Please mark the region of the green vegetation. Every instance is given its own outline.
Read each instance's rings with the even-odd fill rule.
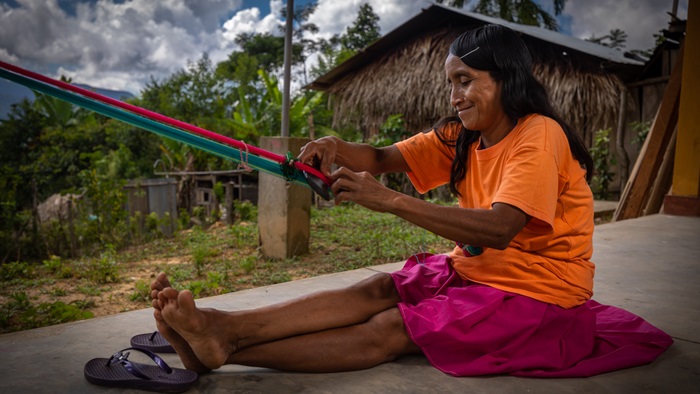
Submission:
[[[552,30],[557,30],[558,26],[555,17],[548,13],[543,7],[542,2],[530,0],[478,0],[471,10],[474,12],[494,17],[521,24],[537,26]],[[465,4],[471,2],[462,0],[436,0],[437,3],[443,3],[448,6],[459,8],[463,8]],[[556,16],[561,14],[565,6],[566,0],[553,0],[552,3],[555,15]]]
[[[128,181],[153,178],[155,171],[194,171],[235,169],[237,164],[38,93],[35,102],[19,102],[0,123],[0,327],[0,332],[22,330],[150,306],[149,284],[158,272],[166,272],[177,289],[189,289],[199,298],[302,278],[402,260],[417,252],[446,252],[451,244],[392,215],[378,214],[350,204],[312,212],[310,254],[283,261],[270,260],[260,257],[256,206],[246,202],[235,202],[235,225],[221,224],[218,209],[212,215],[192,202],[194,179],[182,179],[178,185],[178,214],[175,231],[166,237],[161,230],[172,219],[142,212],[130,215],[126,209],[127,195],[124,186]],[[227,60],[214,65],[207,55],[162,80],[151,80],[131,103],[254,145],[261,136],[277,135],[280,131],[282,98],[278,81],[283,56],[281,37],[265,34],[240,35],[237,40],[242,49],[231,53]],[[379,37],[379,19],[369,4],[362,5],[355,21],[341,35],[315,41],[304,39],[302,33],[318,31],[308,20],[315,9],[315,2],[296,9],[294,60],[297,82],[305,86],[308,82],[306,58],[315,53],[321,61],[308,72],[314,78],[334,68]],[[290,135],[294,137],[337,135],[349,141],[362,141],[362,130],[331,128],[332,116],[324,93],[300,91],[293,95],[290,113]],[[383,147],[409,135],[400,114],[390,116],[378,135],[366,142]],[[39,204],[58,194],[71,201],[51,218],[41,217]],[[404,174],[381,177],[386,186],[406,192],[408,181]],[[505,3],[515,17],[522,18],[513,1]],[[224,198],[224,189],[220,183],[213,188],[218,199]]]
[[[638,121],[634,121],[629,124],[631,128],[634,133],[634,136],[631,142],[635,145],[639,146],[641,148],[644,143],[649,132],[651,128],[651,121],[642,122]]]
[[[610,151],[610,137],[609,139],[610,129],[603,129],[595,132],[593,145],[590,150],[591,155],[593,159],[595,172],[590,185],[595,199],[606,200],[609,196],[609,186],[614,176],[614,172],[610,169],[615,163],[614,155]]]
[[[14,329],[22,330],[63,323],[78,320],[87,319],[93,317],[92,313],[85,310],[86,305],[79,302],[66,303],[59,301],[49,303],[45,302],[38,305],[33,305],[24,291],[10,294],[10,301],[0,307],[0,327],[4,332],[6,326],[12,325]]]
[[[452,246],[449,242],[393,216],[372,212],[351,203],[319,210],[312,208],[310,253],[285,260],[268,260],[260,255],[258,245],[258,228],[255,221],[238,221],[232,226],[214,225],[206,229],[197,227],[177,232],[172,238],[158,238],[139,246],[118,250],[111,247],[97,257],[71,259],[54,256],[40,263],[13,262],[0,265],[0,332],[16,331],[104,315],[107,307],[113,312],[150,307],[150,283],[158,272],[166,272],[176,289],[190,289],[197,297],[211,296],[308,277],[404,260],[413,254],[423,252],[440,253],[448,251]],[[248,217],[257,217],[257,207],[250,205]]]
[[[116,249],[147,243],[163,237],[159,225],[170,220],[143,213],[130,218],[124,208],[127,197],[123,187],[128,180],[153,178],[155,163],[162,163],[158,171],[228,170],[236,168],[235,163],[80,108],[37,92],[35,102],[24,101],[13,106],[6,120],[0,121],[0,235],[0,265],[22,260],[41,261],[53,256],[62,258],[99,255],[110,244]],[[283,37],[269,34],[242,34],[236,40],[242,49],[230,54],[227,60],[215,65],[206,54],[163,80],[151,79],[131,103],[256,146],[260,136],[278,135],[281,128],[282,96],[278,82],[283,62]],[[302,86],[308,83],[306,59],[315,52],[332,59],[331,67],[340,63],[338,54],[358,50],[379,37],[378,18],[369,5],[362,6],[356,23],[332,42],[305,39],[302,33],[318,31],[316,26],[308,22],[316,7],[315,2],[297,8],[294,16],[296,23],[294,52],[295,78]],[[332,115],[327,106],[327,97],[321,92],[297,91],[292,98],[290,113],[290,135],[296,137],[319,137],[338,133],[330,127]],[[197,211],[190,198],[194,183],[192,178],[179,183],[178,219],[180,230],[192,226],[190,219],[198,219],[201,225],[210,225],[218,219],[218,211],[210,218]],[[39,204],[56,194],[74,196],[73,206],[54,215],[53,219],[40,219]],[[205,249],[197,251],[199,265],[211,258]],[[343,136],[354,140],[363,134],[358,130],[346,130]],[[221,199],[224,188],[218,187],[215,192]]]

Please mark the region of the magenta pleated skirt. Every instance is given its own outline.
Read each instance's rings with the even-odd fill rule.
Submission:
[[[445,373],[456,376],[466,376],[504,374],[535,377],[584,377],[650,363],[666,350],[673,342],[670,336],[632,313],[616,307],[603,305],[591,300],[578,307],[567,309],[530,298],[463,280],[451,266],[449,256],[422,254],[409,259],[402,270],[391,274],[402,300],[398,306],[409,336],[421,349],[431,364]]]

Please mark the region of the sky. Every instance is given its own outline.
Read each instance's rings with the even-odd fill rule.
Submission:
[[[237,34],[269,32],[280,35],[279,27],[285,23],[279,15],[286,3],[281,0],[0,0],[0,60],[7,62],[56,78],[64,74],[76,82],[107,89],[128,91],[137,95],[151,77],[161,80],[186,67],[188,61],[195,62],[206,52],[215,64],[226,59],[231,51],[238,49],[234,41]],[[667,27],[673,0],[567,0],[563,14],[558,17],[561,32],[580,38],[606,35],[611,29],[620,28],[628,34],[626,50],[651,48],[654,43],[653,34]],[[344,31],[354,20],[361,4],[368,2],[379,16],[381,33],[385,34],[419,13],[430,4],[424,0],[318,0],[317,10],[309,20],[320,28],[319,36],[327,37]],[[687,0],[680,0],[678,16],[684,20],[687,16]],[[551,8],[551,0],[536,0],[545,7]],[[305,4],[311,0],[296,0],[295,5]],[[467,2],[466,10],[475,2]]]

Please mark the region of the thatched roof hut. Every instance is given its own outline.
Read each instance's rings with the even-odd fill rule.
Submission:
[[[391,114],[403,114],[407,128],[413,132],[419,132],[428,128],[438,119],[451,113],[448,87],[443,70],[444,62],[450,44],[461,32],[486,24],[501,24],[519,32],[533,55],[536,64],[534,72],[548,89],[553,101],[563,117],[589,141],[593,132],[604,127],[615,128],[621,95],[625,88],[624,83],[634,78],[643,65],[641,61],[625,57],[622,52],[555,32],[531,26],[525,26],[436,4],[432,4],[420,13],[326,74],[311,83],[310,88],[329,92],[334,115],[334,126],[354,126],[364,131],[366,137],[373,135]]]

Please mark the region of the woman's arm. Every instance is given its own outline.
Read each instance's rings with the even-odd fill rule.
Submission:
[[[451,206],[442,206],[413,198],[417,201],[402,201],[394,204],[393,214],[443,237],[469,245],[485,247],[502,250],[506,248],[512,240],[527,224],[528,216],[516,207],[507,204],[497,203],[490,210],[484,209],[470,209]]]
[[[394,146],[376,148],[366,144],[353,143],[344,141],[339,138],[331,136],[311,142],[302,148],[299,158],[300,162],[319,168],[323,174],[330,176],[331,166],[334,163],[355,172],[367,172],[373,175],[390,172],[406,172],[410,170],[399,150]]]
[[[505,249],[511,241],[526,225],[529,217],[519,209],[507,204],[497,203],[490,209],[469,209],[451,206],[443,206],[424,201],[387,188],[380,183],[368,172],[354,172],[347,168],[340,168],[331,174],[332,186],[336,204],[346,201],[351,201],[375,211],[390,213],[445,238],[467,244],[498,249]]]
[[[406,172],[411,170],[396,146],[376,148],[366,144],[348,143],[336,137],[325,137],[305,145],[298,159],[307,164],[316,166],[333,181],[332,189],[336,204],[346,201],[351,201],[375,211],[391,213],[438,235],[448,239],[472,245],[500,249],[504,249],[518,232],[527,224],[528,216],[520,210],[507,204],[496,204],[489,210],[442,206],[424,201],[387,188],[375,179],[375,175],[387,172]],[[341,167],[332,173],[330,171],[333,162]]]

